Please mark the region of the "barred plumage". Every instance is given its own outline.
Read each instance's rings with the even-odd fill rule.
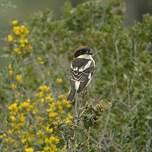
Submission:
[[[70,93],[68,97],[68,100],[73,100],[75,94],[80,92],[90,83],[95,66],[95,62],[93,58],[92,57],[91,49],[87,47],[83,47],[85,48],[78,49],[74,55],[75,57],[71,64],[71,77],[70,79],[71,89]]]

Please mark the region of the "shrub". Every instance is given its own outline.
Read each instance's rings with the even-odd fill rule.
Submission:
[[[71,61],[74,49],[80,45],[88,45],[93,49],[96,62],[96,71],[89,89],[88,87],[89,92],[86,96],[82,93],[79,97],[78,102],[87,102],[87,105],[80,110],[81,117],[80,122],[76,126],[73,121],[71,126],[65,125],[60,128],[56,125],[53,126],[53,131],[49,134],[46,133],[43,137],[46,139],[52,137],[56,139],[54,146],[58,151],[63,151],[68,148],[73,149],[72,144],[78,151],[89,152],[107,151],[116,152],[121,151],[125,152],[132,151],[151,151],[151,114],[152,108],[151,103],[152,95],[152,89],[151,85],[152,79],[151,60],[152,62],[150,46],[152,41],[152,15],[144,15],[142,23],[137,23],[133,26],[128,28],[124,26],[123,21],[124,16],[123,13],[124,4],[119,0],[112,0],[104,2],[95,0],[97,1],[89,1],[80,5],[75,8],[71,7],[70,3],[66,2],[63,16],[58,19],[55,18],[49,10],[35,14],[30,20],[26,21],[24,27],[30,31],[24,37],[24,53],[15,53],[12,48],[17,47],[21,37],[17,35],[8,35],[9,46],[5,48],[3,53],[7,58],[8,65],[1,69],[1,88],[2,100],[10,104],[9,111],[3,110],[7,118],[3,120],[3,124],[4,136],[11,137],[11,142],[17,143],[10,147],[2,142],[2,147],[5,151],[16,150],[23,150],[27,147],[27,151],[41,151],[48,144],[40,142],[35,133],[38,131],[46,132],[43,126],[48,127],[56,122],[50,120],[45,106],[49,104],[40,98],[36,99],[34,93],[40,85],[47,84],[51,91],[51,105],[65,102],[57,97],[61,94],[66,94],[69,86],[67,70],[69,73],[69,61]],[[19,117],[12,117],[10,106],[17,106],[17,109],[29,99],[30,106],[34,105],[34,109],[38,110],[33,114],[27,111],[31,109],[28,109],[19,111]],[[16,133],[11,130],[6,134],[6,129],[13,125],[12,120],[19,124],[19,118],[24,120],[26,126],[20,129],[21,134]],[[20,143],[23,135],[28,135],[32,132],[32,141],[24,145]],[[61,114],[57,112],[59,116],[59,122],[64,124],[66,119],[69,115],[65,107],[63,118]],[[43,118],[42,125],[36,119]],[[28,127],[32,123],[33,129]],[[31,49],[27,48],[32,45]],[[109,110],[105,113],[102,111]],[[23,25],[18,23],[20,27]]]

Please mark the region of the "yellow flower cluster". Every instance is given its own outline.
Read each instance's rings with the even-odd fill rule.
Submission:
[[[28,39],[29,31],[28,27],[24,25],[21,25],[17,20],[13,20],[12,23],[12,30],[11,35],[10,33],[7,37],[7,40],[10,44],[12,49],[12,45],[13,47],[13,52],[16,54],[21,55],[31,52],[32,48],[32,46]]]
[[[14,40],[14,39],[13,35],[9,34],[7,38],[8,43],[9,42],[13,42]]]
[[[22,147],[21,151],[28,152],[34,152],[36,148],[38,150],[36,151],[47,152],[55,152],[59,151],[65,146],[63,143],[62,134],[58,128],[62,125],[66,126],[70,126],[73,122],[73,118],[71,112],[71,103],[66,100],[64,95],[61,95],[58,100],[54,100],[51,90],[49,86],[44,84],[44,85],[39,86],[36,92],[31,99],[27,99],[22,101],[18,100],[16,100],[10,104],[8,106],[9,113],[8,118],[7,130],[6,131],[1,138],[3,139],[3,144],[10,145],[9,150],[11,149],[16,150]],[[6,151],[8,151],[7,146],[5,150]],[[58,145],[64,145],[59,147]],[[61,142],[62,144],[59,143]]]
[[[8,106],[8,109],[11,111],[17,112],[17,103],[15,102],[13,103],[12,104]]]
[[[33,148],[27,147],[29,148],[25,148],[25,152],[33,152]]]
[[[17,74],[16,77],[16,81],[18,82],[22,82],[23,79],[21,74]]]

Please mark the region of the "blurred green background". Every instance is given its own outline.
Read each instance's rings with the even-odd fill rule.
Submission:
[[[66,0],[23,0],[0,0],[0,27],[1,31],[7,31],[9,24],[9,22],[13,19],[23,19],[23,20],[31,16],[34,12],[47,9],[47,8],[52,9],[56,16],[58,16],[61,14],[64,3]],[[142,20],[142,15],[146,13],[152,13],[152,1],[150,0],[125,0],[126,2],[126,14],[125,25],[131,25],[137,20]],[[88,0],[70,0],[73,6],[75,6]]]
[[[77,5],[85,1],[71,1],[74,8],[67,2],[65,6],[63,15],[61,15],[64,1],[55,0],[49,1],[21,1],[0,0],[1,21],[0,24],[1,28],[0,32],[5,36],[0,36],[0,42],[2,45],[8,34],[12,34],[14,39],[5,41],[7,45],[1,46],[0,55],[0,97],[1,101],[0,108],[0,131],[8,132],[9,125],[10,127],[12,122],[8,121],[8,113],[7,108],[8,103],[15,103],[29,98],[33,100],[33,96],[40,85],[45,84],[49,85],[52,90],[52,94],[55,99],[61,94],[67,94],[69,87],[69,81],[70,71],[69,66],[73,56],[73,49],[81,45],[88,45],[93,49],[97,67],[91,84],[88,88],[88,94],[85,98],[81,94],[80,101],[86,101],[94,106],[99,105],[97,109],[97,113],[93,113],[91,108],[85,113],[83,121],[85,125],[79,126],[77,132],[79,151],[84,152],[150,152],[152,145],[152,85],[152,56],[149,50],[152,40],[152,15],[146,15],[142,18],[142,14],[151,13],[152,3],[150,0],[127,0],[125,8],[122,0],[89,0],[90,2],[77,6]],[[22,32],[19,32],[20,35],[16,34],[18,30],[13,30],[10,23],[13,19],[19,20],[19,25],[26,25],[29,29],[30,33],[26,35]],[[14,151],[14,144],[6,143],[0,143],[0,152],[1,152],[1,147],[8,150],[2,150],[2,152],[9,152]],[[100,108],[104,102],[106,103],[110,102],[112,106],[105,114]],[[12,135],[17,146],[16,151],[23,151],[24,146],[20,146],[20,142],[16,136]],[[45,147],[43,143],[35,145],[35,142],[27,143],[35,149],[41,149]],[[27,128],[25,124],[22,131],[28,133],[31,128],[36,133],[32,126]],[[90,135],[85,135],[85,129],[91,126]],[[55,16],[49,11],[43,11],[47,9],[52,10]],[[36,15],[32,15],[37,11],[42,11]],[[33,126],[37,129],[37,125],[33,122]],[[62,84],[56,83],[61,79]],[[43,113],[37,114],[33,119]],[[135,24],[134,23],[142,20],[142,22]],[[25,26],[19,26],[19,29],[23,28]],[[87,142],[91,138],[93,142]],[[125,21],[124,18],[124,7],[125,9]],[[20,75],[20,80],[16,77]],[[70,135],[65,131],[65,135]],[[23,135],[18,132],[18,136]],[[85,146],[80,144],[85,142]],[[47,111],[44,107],[44,113]],[[57,132],[60,130],[57,127]],[[16,51],[17,47],[19,51]]]
[[[9,23],[11,20],[16,19],[22,19],[24,20],[30,17],[32,14],[33,13],[41,10],[52,9],[56,16],[59,16],[61,13],[64,3],[66,0],[31,0],[0,0],[0,27],[1,31],[5,31],[8,29]],[[85,0],[71,0],[73,6],[75,6],[80,3],[87,1]]]

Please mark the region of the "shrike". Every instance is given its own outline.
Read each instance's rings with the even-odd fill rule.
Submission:
[[[80,93],[85,87],[87,87],[90,82],[92,78],[92,75],[94,71],[95,67],[95,62],[93,58],[92,57],[92,53],[90,48],[86,46],[83,46],[77,49],[76,50],[74,54],[74,58],[71,64],[71,74],[70,81],[71,89],[69,94],[67,98],[67,100],[68,100],[72,101],[74,98],[76,94],[76,93]]]

